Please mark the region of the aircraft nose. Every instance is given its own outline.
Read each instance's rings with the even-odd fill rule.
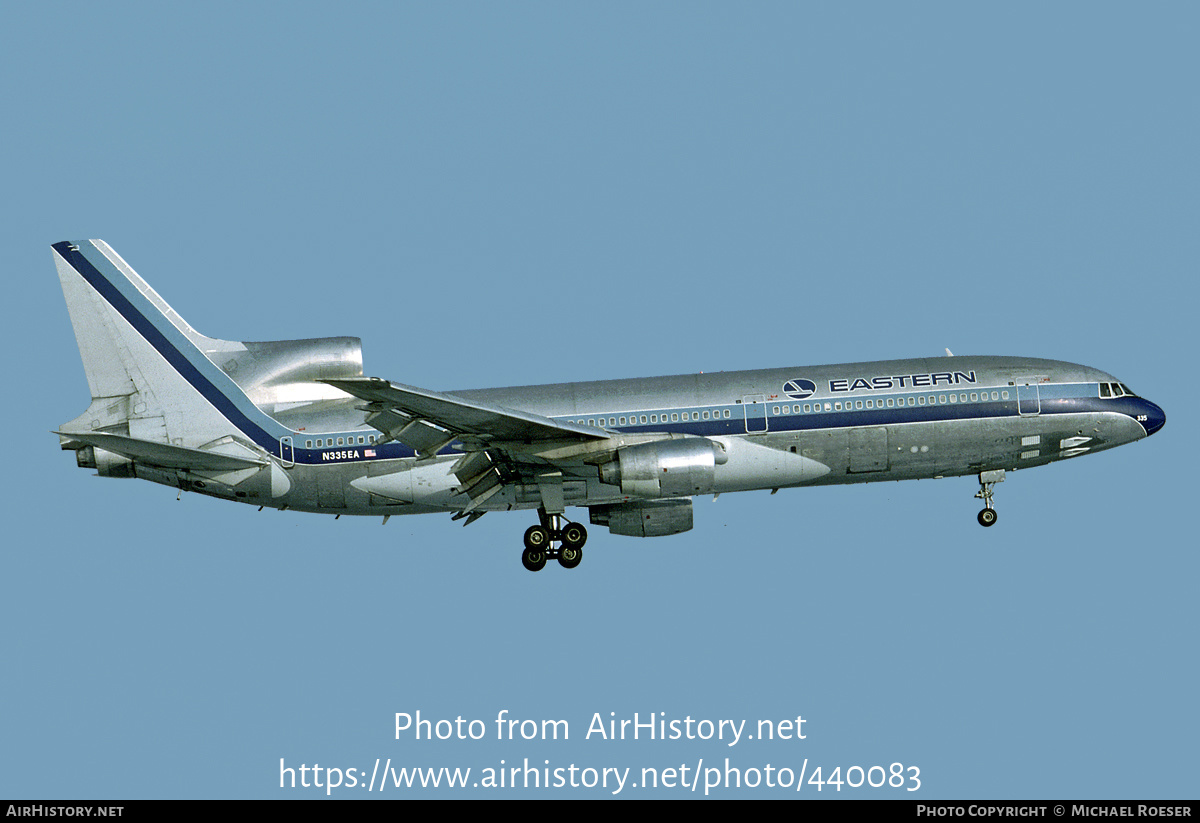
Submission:
[[[1165,413],[1161,407],[1149,401],[1143,400],[1144,411],[1143,412],[1145,419],[1140,422],[1145,429],[1148,436],[1153,434],[1160,430],[1165,424]]]

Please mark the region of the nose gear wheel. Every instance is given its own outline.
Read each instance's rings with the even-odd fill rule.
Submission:
[[[975,497],[984,501],[985,508],[978,513],[977,519],[981,526],[989,527],[995,524],[998,518],[998,514],[993,506],[993,489],[996,483],[1003,482],[1005,475],[1005,470],[999,470],[987,471],[979,473],[980,491],[976,493]]]

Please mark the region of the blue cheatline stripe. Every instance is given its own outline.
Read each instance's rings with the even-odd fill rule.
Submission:
[[[254,442],[276,456],[280,454],[278,437],[294,433],[279,424],[253,405],[237,385],[213,364],[172,324],[150,302],[101,252],[85,240],[79,243],[63,242],[51,246],[78,273],[194,388],[241,432]],[[100,257],[102,266],[112,269],[113,276],[106,276],[82,251],[85,247]],[[238,395],[253,411],[248,414],[235,400]],[[185,353],[189,349],[202,362],[199,367]],[[152,313],[161,319],[162,327],[147,317]],[[122,282],[135,295],[127,296],[121,286]],[[224,391],[213,382],[225,383]],[[135,299],[147,308],[135,306]],[[210,374],[203,374],[204,366]],[[267,426],[276,431],[268,431]]]
[[[919,406],[898,405],[894,407],[841,411],[777,414],[769,415],[769,434],[783,434],[800,432],[938,422],[955,422],[1012,418],[1018,417],[1017,402],[1014,396],[1009,400],[963,402]],[[1103,399],[1091,395],[1079,396],[1088,384],[1062,384],[1071,386],[1075,396],[1042,398],[1040,415],[1030,415],[1027,419],[1052,418],[1058,415],[1082,413],[1117,413],[1136,419],[1137,415],[1146,413],[1144,405],[1135,398]],[[745,435],[744,420],[737,416],[706,421],[636,424],[612,427],[617,431],[629,433],[642,432],[667,432],[693,434],[702,436]],[[603,415],[593,412],[590,417],[596,419],[620,416],[620,412],[605,411]],[[562,416],[570,420],[587,419],[586,413]],[[988,386],[978,390],[1006,390],[1012,387]],[[681,410],[692,412],[700,409],[689,407]]]
[[[293,437],[293,459],[298,463],[325,465],[350,461],[322,461],[320,452],[339,448],[311,449],[299,445],[306,439],[329,439],[328,434],[311,434],[287,429],[255,406],[233,380],[216,366],[137,289],[96,247],[86,241],[76,243],[65,241],[51,246],[192,386],[242,433],[275,456],[281,456],[279,437]],[[894,425],[908,423],[999,418],[1017,416],[1016,399],[974,403],[768,416],[770,433]],[[1119,412],[1134,418],[1144,411],[1135,403],[1120,403],[1096,397],[1059,398],[1051,387],[1058,384],[1046,384],[1043,388],[1041,417],[1080,412]],[[623,426],[616,430],[628,432],[645,431],[684,433],[702,436],[745,435],[745,421],[739,417],[699,422]],[[378,460],[415,456],[411,448],[395,443],[341,448],[375,449]],[[587,415],[559,415],[565,419]],[[604,412],[606,418],[620,413]],[[100,268],[111,271],[107,277]]]

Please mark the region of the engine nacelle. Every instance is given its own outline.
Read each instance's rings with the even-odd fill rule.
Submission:
[[[330,379],[362,377],[362,362],[361,341],[357,338],[338,337],[297,340],[236,343],[237,349],[206,351],[207,355],[231,377],[255,404],[261,407],[279,403],[309,402],[346,396],[341,392],[318,381]]]
[[[693,509],[691,499],[675,499],[590,507],[590,522],[595,525],[606,525],[612,534],[640,537],[665,536],[685,532],[693,529]]]
[[[126,457],[98,448],[88,445],[76,449],[77,465],[82,468],[96,468],[99,476],[114,478],[130,478],[135,477],[135,471],[133,463]]]
[[[706,438],[691,437],[683,439],[659,441],[620,449],[614,460],[599,467],[600,478],[603,483],[620,486],[622,493],[629,496],[645,498],[676,497],[713,493],[715,466],[726,462],[724,446]],[[691,528],[689,515],[689,525],[683,531]]]

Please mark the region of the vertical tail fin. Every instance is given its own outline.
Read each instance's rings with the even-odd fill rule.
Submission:
[[[266,447],[280,435],[264,428],[280,428],[254,406],[235,382],[212,362],[205,352],[245,351],[244,343],[211,339],[195,331],[102,240],[54,243],[54,257],[93,401],[82,416],[62,427],[63,431],[111,432],[150,441],[192,446],[237,433]]]

